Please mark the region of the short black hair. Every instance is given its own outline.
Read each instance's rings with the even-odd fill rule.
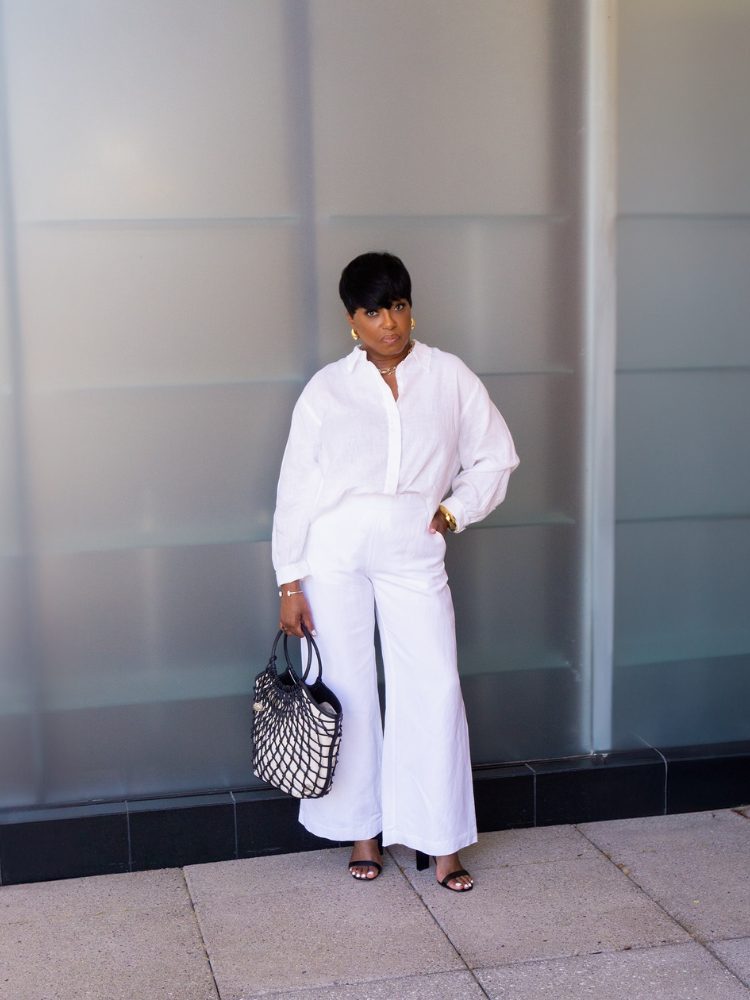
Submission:
[[[342,272],[339,285],[339,293],[349,315],[353,316],[358,308],[369,309],[389,308],[397,300],[406,300],[411,306],[411,281],[409,273],[401,260],[394,255],[380,251],[361,254],[348,263]]]

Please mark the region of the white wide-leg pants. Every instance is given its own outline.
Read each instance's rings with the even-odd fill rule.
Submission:
[[[428,530],[432,514],[418,495],[351,497],[317,519],[310,528],[306,551],[311,573],[304,581],[323,663],[324,679],[342,702],[343,717],[340,753],[331,792],[321,799],[301,800],[299,820],[312,834],[335,840],[370,839],[383,830],[383,845],[398,843],[435,856],[453,853],[477,840],[467,725],[457,670],[454,613],[444,565],[445,538]],[[376,614],[384,665],[386,692],[385,725],[381,725],[373,634]]]

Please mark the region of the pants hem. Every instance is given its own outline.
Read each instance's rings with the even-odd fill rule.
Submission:
[[[335,828],[299,819],[300,824],[310,833],[316,836],[335,841],[349,841],[373,839],[381,832],[383,821],[379,818],[366,825],[360,826],[356,829],[352,827],[339,827]]]
[[[399,844],[413,850],[417,850],[423,853],[436,856],[453,854],[477,842],[478,838],[476,829],[467,832],[460,836],[455,837],[449,840],[427,840],[417,835],[393,829],[388,831],[383,831],[383,847]]]

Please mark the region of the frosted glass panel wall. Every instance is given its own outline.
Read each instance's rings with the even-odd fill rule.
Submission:
[[[514,431],[523,461],[504,507],[485,524],[450,542],[449,566],[458,610],[461,662],[476,762],[551,756],[591,749],[580,650],[581,355],[579,289],[581,6],[576,0],[414,1],[154,0],[8,0],[3,4],[8,216],[3,222],[9,306],[0,340],[0,557],[2,712],[0,805],[73,801],[250,785],[248,691],[272,638],[277,610],[269,547],[275,480],[293,401],[312,370],[351,349],[335,285],[343,263],[366,248],[381,247],[402,254],[413,274],[418,337],[462,356],[483,378]]]
[[[266,649],[277,611],[268,551],[273,489],[289,414],[307,368],[298,343],[315,328],[298,293],[310,247],[302,240],[297,96],[291,89],[290,5],[269,2],[211,4],[180,0],[25,2],[3,4],[7,136],[15,226],[5,230],[17,266],[13,291],[19,307],[11,335],[20,346],[15,385],[10,386],[24,461],[13,460],[28,524],[25,588],[19,598],[28,622],[29,643],[3,648],[3,675],[32,677],[31,695],[3,701],[3,734],[19,733],[10,752],[19,781],[0,783],[4,804],[68,801],[248,784],[248,664]]]
[[[750,738],[747,706],[750,701],[750,359],[750,133],[746,108],[750,84],[750,10],[744,0],[629,0],[619,5],[621,150],[620,161],[617,488],[615,734],[620,743],[688,744]]]
[[[417,337],[463,357],[482,377],[513,430],[523,462],[513,479],[508,502],[490,521],[449,542],[448,566],[457,611],[461,667],[475,762],[572,753],[589,747],[577,656],[580,612],[575,598],[580,536],[580,392],[578,143],[580,118],[581,7],[578,3],[510,2],[435,3],[430,0],[352,4],[347,0],[320,0],[311,5],[313,134],[321,356],[324,361],[341,355],[348,332],[333,291],[342,263],[364,248],[388,248],[402,256],[412,270]]]
[[[8,240],[10,207],[6,196],[0,202],[0,221],[3,237],[0,247],[0,421],[0,787],[10,802],[23,797],[33,781],[34,765],[34,695],[36,688],[32,658],[27,642],[29,637],[26,614],[26,562],[21,558],[23,531],[20,515],[22,505],[19,493],[17,471],[20,459],[17,414],[19,399],[16,389],[17,352],[13,334],[16,305],[14,292],[12,243]],[[8,189],[5,164],[0,161],[0,192]]]

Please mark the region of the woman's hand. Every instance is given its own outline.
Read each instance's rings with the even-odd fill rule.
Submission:
[[[282,584],[280,589],[282,594],[280,601],[279,624],[280,629],[289,635],[303,637],[302,623],[313,636],[315,632],[310,606],[302,590],[300,580]],[[287,597],[287,591],[300,591]]]
[[[430,523],[429,529],[430,533],[434,533],[438,532],[444,536],[448,533],[448,523],[441,510],[437,510]]]

